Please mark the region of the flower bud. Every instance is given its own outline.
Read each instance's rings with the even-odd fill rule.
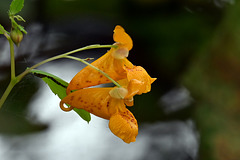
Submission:
[[[124,99],[128,93],[128,90],[124,88],[120,88],[116,87],[117,88],[113,88],[109,93],[111,97],[118,99]]]
[[[114,51],[112,52],[112,56],[116,59],[123,59],[127,57],[128,57],[129,53],[128,49],[124,47],[119,47]]]
[[[23,34],[20,30],[16,29],[13,29],[10,34],[10,36],[13,42],[14,42],[18,47],[23,38]]]

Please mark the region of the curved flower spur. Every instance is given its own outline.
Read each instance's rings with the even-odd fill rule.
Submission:
[[[115,27],[113,37],[116,47],[111,48],[107,53],[92,63],[91,64],[104,72],[111,77],[112,80],[117,82],[118,86],[105,88],[87,88],[89,87],[111,82],[108,77],[105,76],[101,73],[90,66],[88,66],[81,70],[71,81],[67,89],[67,96],[61,100],[60,105],[61,109],[65,111],[69,111],[75,108],[83,109],[99,117],[109,120],[109,127],[112,132],[113,133],[127,143],[134,142],[138,133],[138,126],[137,121],[134,116],[125,106],[133,106],[133,96],[149,92],[151,89],[151,85],[157,78],[151,78],[143,67],[139,66],[134,66],[127,58],[128,55],[133,45],[131,37],[126,33],[122,27],[118,25]],[[64,104],[67,104],[71,107],[65,107]]]

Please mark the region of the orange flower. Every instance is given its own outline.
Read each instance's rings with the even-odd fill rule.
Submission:
[[[60,105],[61,109],[65,111],[69,111],[75,108],[83,109],[99,117],[109,120],[109,128],[113,133],[127,143],[134,142],[138,133],[138,126],[137,121],[131,112],[125,106],[133,106],[133,97],[138,94],[146,93],[151,90],[151,85],[157,78],[151,78],[143,67],[139,66],[135,66],[127,60],[128,53],[133,47],[132,40],[128,34],[124,30],[121,26],[116,26],[114,31],[113,38],[116,43],[117,48],[112,48],[104,55],[91,64],[106,73],[115,81],[123,87],[97,88],[86,88],[88,87],[111,82],[108,78],[98,71],[88,66],[79,72],[71,81],[67,89],[67,96],[61,100]],[[64,107],[64,104],[68,104],[70,108]],[[78,91],[71,92],[71,91],[76,90]]]
[[[109,127],[112,132],[117,136],[127,143],[134,142],[138,133],[138,126],[137,121],[131,112],[127,109],[125,105],[131,105],[134,103],[129,103],[129,99],[121,98],[123,96],[124,98],[127,92],[121,92],[117,93],[120,88],[88,88],[79,90],[69,94],[67,97],[63,98],[60,104],[61,109],[65,111],[69,111],[74,108],[83,109],[99,117],[109,120]],[[63,103],[65,103],[71,106],[70,108],[65,108]],[[127,90],[123,88],[122,89]]]
[[[112,132],[117,136],[127,143],[134,142],[138,133],[138,128],[137,121],[134,117],[132,113],[127,109],[125,105],[129,106],[133,106],[133,98],[136,94],[140,94],[148,92],[151,90],[151,85],[155,80],[155,78],[151,78],[145,70],[145,69],[139,66],[135,66],[131,69],[126,69],[128,77],[117,82],[122,85],[122,88],[115,87],[107,88],[89,88],[81,89],[72,93],[71,93],[60,102],[60,107],[65,111],[69,111],[75,108],[83,109],[99,117],[109,120],[109,127]],[[70,105],[69,109],[64,107],[64,103]]]
[[[131,62],[127,60],[128,52],[132,49],[133,43],[131,38],[125,31],[122,27],[118,25],[118,26],[115,27],[114,31],[113,38],[115,42],[116,48],[112,48],[104,55],[92,63],[92,65],[98,68],[109,75],[111,75],[111,78],[117,81],[121,79],[126,78],[126,72],[124,69],[125,66],[129,67],[127,68],[132,68],[133,66]],[[94,69],[89,66],[87,66],[78,73],[75,76],[71,81],[67,89],[67,94],[68,94],[73,90],[77,90],[91,86],[93,86],[106,83],[110,83],[109,79],[102,75],[101,73]]]

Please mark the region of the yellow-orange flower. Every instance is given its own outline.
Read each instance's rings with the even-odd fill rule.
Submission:
[[[132,68],[133,66],[131,62],[127,60],[128,52],[132,49],[133,43],[131,38],[125,31],[122,27],[118,25],[118,26],[115,27],[114,31],[113,38],[115,42],[116,48],[111,48],[108,52],[98,59],[92,63],[91,64],[98,68],[109,75],[111,75],[111,78],[117,81],[121,79],[126,78],[126,72],[124,69],[125,66],[129,67],[127,68]],[[75,76],[71,81],[67,89],[67,94],[68,94],[73,90],[77,90],[91,86],[93,86],[106,83],[110,83],[109,79],[104,76],[99,72],[89,66],[87,66],[78,73]]]
[[[68,95],[67,97],[63,98],[61,102],[60,101],[60,106],[64,111],[68,111],[74,108],[84,109],[85,110],[99,117],[110,120],[109,121],[109,127],[112,132],[117,136],[127,143],[134,142],[138,133],[138,126],[137,121],[131,112],[126,108],[125,104],[129,105],[129,99],[124,99],[113,97],[109,94],[110,91],[116,89],[114,88],[85,88],[87,89],[82,89],[74,92]],[[65,108],[63,103],[71,105],[70,106],[72,107],[69,108]]]
[[[151,78],[145,70],[145,69],[139,66],[135,66],[131,69],[126,69],[128,77],[117,82],[122,85],[123,88],[114,87],[106,88],[89,88],[81,89],[72,93],[71,93],[60,102],[60,107],[65,111],[69,111],[75,108],[83,109],[99,117],[109,120],[109,127],[112,132],[117,136],[127,143],[134,142],[138,133],[138,128],[137,121],[134,117],[132,113],[125,106],[133,106],[133,98],[136,94],[140,95],[140,94],[149,92],[151,89],[151,85],[155,80],[155,78]],[[65,104],[71,105],[69,108],[65,108],[64,105]]]
[[[67,96],[61,100],[60,105],[61,109],[65,111],[69,111],[75,108],[83,109],[99,117],[109,120],[109,128],[113,133],[127,143],[134,142],[138,133],[138,126],[137,121],[134,116],[125,106],[133,106],[133,96],[149,92],[151,89],[151,85],[157,78],[151,78],[143,67],[139,66],[134,66],[127,58],[129,50],[131,50],[133,45],[131,37],[127,34],[121,26],[116,26],[114,31],[113,38],[116,43],[117,48],[112,48],[104,55],[91,64],[109,75],[109,76],[123,87],[97,88],[86,88],[88,87],[110,82],[110,80],[99,72],[89,66],[86,67],[77,74],[71,81],[67,89]],[[64,104],[67,104],[71,107],[64,107]],[[74,90],[77,91],[70,92]]]

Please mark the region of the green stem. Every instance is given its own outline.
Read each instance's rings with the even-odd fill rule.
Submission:
[[[2,96],[0,100],[0,110],[2,106],[6,99],[10,93],[13,87],[18,83],[15,73],[15,63],[14,48],[14,44],[9,35],[7,34],[5,34],[5,35],[9,42],[10,47],[10,51],[11,67],[11,79],[9,84],[7,88]]]
[[[19,80],[20,80],[33,69],[34,69],[46,63],[57,59],[64,58],[69,55],[74,53],[90,49],[104,48],[108,48],[115,47],[115,45],[101,45],[95,44],[97,45],[91,45],[77,49],[63,54],[49,58],[45,60],[40,62],[41,63],[36,64],[33,66],[27,69],[17,77],[18,79]]]
[[[15,63],[14,48],[14,44],[12,40],[10,39],[12,38],[8,38],[8,39],[10,46],[10,51],[11,65],[11,80],[15,80],[16,77],[15,72]]]
[[[11,80],[7,88],[2,96],[0,100],[0,110],[1,108],[4,103],[6,99],[10,93],[12,89],[18,82],[15,80]]]
[[[4,35],[7,39],[9,43],[10,47],[10,57],[11,61],[10,59],[11,63],[11,79],[14,80],[16,75],[15,74],[15,63],[14,48],[14,44],[11,38],[6,31],[4,31],[0,26],[0,30],[4,33]]]
[[[4,30],[0,27],[1,32],[3,32],[5,37],[6,37],[9,43],[10,47],[10,57],[11,61],[10,59],[11,63],[11,80],[14,80],[16,75],[15,74],[15,63],[14,48],[14,44],[11,38],[5,30]]]
[[[7,39],[10,37],[6,31],[2,28],[0,26],[0,30]]]
[[[63,58],[67,58],[65,57],[71,54],[85,50],[92,49],[102,48],[106,48],[117,47],[114,45],[92,45],[80,48],[63,54],[49,58],[36,64],[31,67],[27,69],[15,78],[15,67],[14,50],[14,46],[12,41],[8,35],[5,35],[9,41],[10,45],[11,57],[11,80],[7,88],[2,96],[0,100],[0,110],[5,101],[12,89],[23,77],[29,73],[30,73],[31,70],[36,68],[48,62],[58,59]],[[119,84],[116,86],[120,86]]]
[[[91,67],[96,70],[102,74],[116,85],[116,86],[121,87],[121,85],[114,80],[106,73],[96,67],[91,64],[87,62],[83,59],[77,58],[78,57],[69,56],[65,56],[65,58],[67,58],[79,61]]]

